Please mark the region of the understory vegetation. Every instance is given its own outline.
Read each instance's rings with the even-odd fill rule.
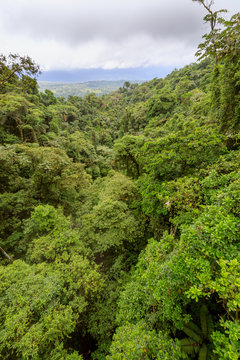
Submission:
[[[56,98],[51,91],[39,92],[34,76],[38,74],[39,68],[30,58],[12,54],[0,57],[0,256],[0,358],[30,360],[78,360],[82,359],[105,360],[172,360],[176,359],[223,360],[238,360],[240,356],[240,94],[240,18],[238,13],[226,22],[220,12],[210,13],[204,18],[214,26],[199,47],[201,61],[174,71],[164,79],[157,78],[139,85],[126,82],[119,90],[100,97],[90,94],[84,98],[73,96]]]

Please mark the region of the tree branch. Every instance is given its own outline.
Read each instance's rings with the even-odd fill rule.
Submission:
[[[0,250],[5,257],[8,258],[9,261],[13,262],[13,261],[9,255],[1,248],[3,247],[0,247]]]

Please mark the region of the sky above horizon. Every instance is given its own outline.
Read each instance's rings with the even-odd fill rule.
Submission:
[[[196,60],[194,56],[203,34],[208,32],[208,27],[203,23],[204,9],[198,4],[189,0],[53,0],[0,0],[0,34],[1,52],[6,54],[10,52],[22,55],[28,55],[38,63],[43,70],[64,70],[101,68],[107,70],[117,68],[162,67],[167,66],[180,67]],[[233,14],[240,10],[240,0],[215,0],[214,10],[226,8]]]

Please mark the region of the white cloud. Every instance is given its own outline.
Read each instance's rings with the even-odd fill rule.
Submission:
[[[197,45],[201,40],[201,35],[207,30],[201,21],[205,10],[190,0],[60,0],[0,0],[0,31],[1,53],[16,52],[29,55],[45,69],[65,69],[101,67],[106,69],[156,65],[167,65],[180,66],[193,61]],[[236,13],[239,0],[228,0],[227,4],[225,0],[215,0],[217,9],[226,6]]]

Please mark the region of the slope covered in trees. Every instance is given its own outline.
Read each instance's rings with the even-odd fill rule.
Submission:
[[[3,359],[69,359],[124,360],[157,359],[220,359],[237,360],[240,356],[240,240],[239,235],[240,213],[240,106],[240,37],[239,13],[226,22],[220,17],[221,13],[208,13],[206,20],[216,22],[199,49],[202,61],[173,72],[164,79],[154,79],[141,85],[126,83],[116,92],[100,97],[90,94],[83,99],[79,97],[55,98],[50,90],[39,94],[34,77],[40,69],[31,60],[14,55],[0,57],[0,236],[1,318],[0,354]]]
[[[68,97],[69,95],[85,97],[85,96],[93,92],[96,96],[100,96],[115,91],[124,84],[124,80],[109,81],[105,80],[100,80],[96,81],[74,82],[61,82],[55,81],[56,82],[45,81],[38,81],[40,91],[43,92],[47,89],[52,91],[56,97]]]

